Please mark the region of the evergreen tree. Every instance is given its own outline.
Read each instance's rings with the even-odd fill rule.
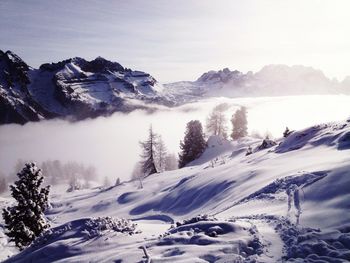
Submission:
[[[203,129],[201,123],[197,120],[193,120],[186,124],[187,125],[184,139],[180,144],[181,152],[179,155],[179,168],[183,167],[190,162],[198,158],[203,153],[206,148],[206,142],[204,136]]]
[[[227,104],[223,103],[216,106],[208,117],[207,119],[206,126],[207,132],[211,135],[216,135],[221,137],[225,139],[227,138],[227,126],[226,124],[227,120],[224,114],[225,110],[228,108]]]
[[[244,137],[248,135],[247,128],[247,122],[246,109],[245,107],[241,107],[240,109],[236,111],[234,115],[232,116],[231,121],[233,128],[231,135],[231,138],[234,140]]]
[[[16,199],[17,203],[16,205],[3,209],[3,217],[5,222],[6,234],[10,237],[10,241],[14,241],[17,247],[22,249],[29,245],[39,234],[49,227],[44,216],[44,212],[48,206],[49,186],[45,187],[41,187],[44,179],[41,172],[34,163],[27,163],[20,173],[18,173],[19,180],[12,185],[10,187],[12,193],[12,197]]]
[[[142,161],[142,173],[143,173],[145,177],[155,173],[157,173],[156,162],[155,158],[156,158],[157,137],[157,135],[153,132],[152,125],[149,130],[149,135],[147,140],[143,142],[140,142],[141,147],[143,152],[141,156],[143,160]]]

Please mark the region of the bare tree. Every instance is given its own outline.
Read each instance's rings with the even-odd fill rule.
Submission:
[[[174,170],[178,169],[178,159],[177,159],[175,154],[167,154],[165,160],[165,170],[168,171]]]
[[[1,194],[7,191],[8,189],[8,185],[6,177],[1,172],[0,174],[0,194]]]
[[[143,180],[145,176],[143,172],[142,164],[141,162],[137,162],[134,167],[133,171],[131,175],[131,179],[134,181],[138,180],[140,184],[139,187],[140,188],[142,189],[143,187],[142,179]]]
[[[216,106],[208,117],[207,120],[206,126],[207,132],[211,135],[216,135],[221,137],[225,139],[227,138],[227,119],[225,116],[224,112],[228,109],[228,105],[225,103]]]
[[[155,156],[155,161],[156,167],[158,172],[162,172],[166,170],[165,168],[166,162],[167,150],[165,145],[160,134],[157,137]]]

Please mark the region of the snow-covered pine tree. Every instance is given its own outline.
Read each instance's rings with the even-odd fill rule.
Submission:
[[[187,125],[184,140],[180,142],[181,153],[179,155],[179,168],[181,168],[185,166],[185,165],[201,156],[201,155],[204,151],[205,150],[207,145],[204,136],[202,125],[199,120],[193,120],[187,123]]]
[[[233,128],[231,135],[231,138],[234,140],[244,137],[248,135],[247,128],[247,122],[246,109],[245,107],[241,107],[240,109],[236,111],[234,115],[232,116],[231,121]]]
[[[157,173],[156,162],[155,160],[156,156],[157,136],[153,131],[152,126],[150,126],[149,131],[149,135],[147,140],[143,142],[139,142],[142,149],[142,155],[141,153],[142,163],[142,173],[144,174],[144,178],[152,174]]]
[[[3,209],[3,216],[5,223],[6,233],[10,238],[10,240],[15,242],[16,246],[22,249],[29,245],[39,234],[49,227],[49,225],[46,221],[44,214],[44,212],[48,206],[48,198],[50,186],[45,187],[41,187],[44,179],[40,170],[35,163],[27,163],[23,169],[17,174],[19,178],[14,184],[10,186],[12,197],[18,202],[14,206]]]
[[[207,132],[211,135],[216,135],[221,137],[225,139],[227,138],[227,127],[226,123],[227,121],[224,112],[228,109],[228,105],[224,103],[216,106],[210,114],[207,119],[206,126]]]

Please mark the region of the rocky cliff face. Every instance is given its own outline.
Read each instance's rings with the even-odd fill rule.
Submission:
[[[127,112],[137,108],[146,107],[147,102],[171,106],[174,103],[161,94],[162,86],[148,73],[125,68],[118,63],[109,61],[100,57],[90,61],[80,58],[72,58],[56,63],[41,65],[39,69],[30,68],[21,58],[9,51],[5,52],[0,51],[0,124],[9,123],[18,123],[23,124],[29,121],[36,121],[58,117],[78,120],[100,116],[109,115],[117,111]]]

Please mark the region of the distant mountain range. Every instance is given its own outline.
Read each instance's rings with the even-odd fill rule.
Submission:
[[[341,82],[335,79],[330,79],[325,76],[322,71],[314,69],[310,67],[301,66],[269,65],[264,67],[259,71],[255,73],[249,72],[245,74],[236,70],[232,71],[227,68],[217,71],[210,71],[202,75],[195,81],[184,81],[167,84],[165,84],[166,90],[173,95],[173,97],[177,98],[177,102],[183,101],[184,102],[202,97],[216,97],[220,96],[227,97],[243,97],[266,96],[279,96],[296,95],[319,94],[350,94],[350,77],[348,77]]]
[[[116,62],[112,62],[100,57],[90,61],[78,57],[65,60],[57,63],[43,64],[37,69],[30,67],[18,56],[10,51],[4,52],[0,50],[0,124],[13,123],[23,124],[29,121],[38,121],[43,119],[62,118],[69,119],[74,121],[101,116],[107,116],[117,111],[124,112],[129,112],[136,109],[144,109],[153,110],[152,105],[157,104],[171,107],[203,98],[220,96],[231,97],[300,95],[309,94],[325,94],[350,93],[350,76],[341,82],[327,78],[321,71],[308,67],[300,66],[272,65],[266,66],[257,73],[249,72],[245,74],[236,70],[232,71],[227,68],[217,71],[210,71],[204,74],[195,81],[183,81],[161,85],[148,73],[128,69]]]

